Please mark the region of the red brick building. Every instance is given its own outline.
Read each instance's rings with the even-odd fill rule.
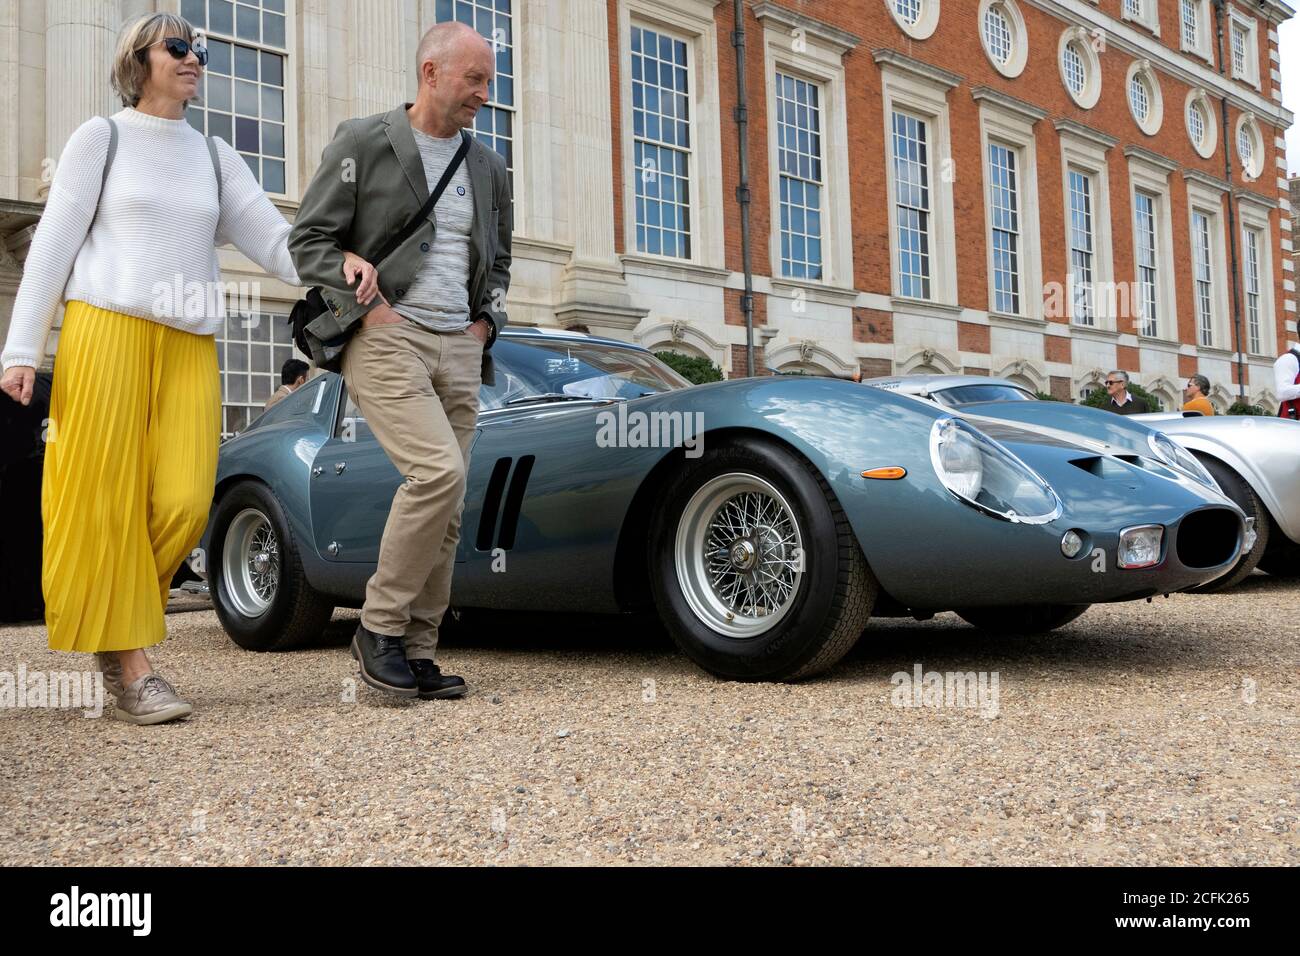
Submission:
[[[800,370],[839,375],[952,370],[1006,376],[1059,397],[1076,397],[1118,366],[1173,405],[1188,373],[1206,373],[1221,409],[1237,394],[1239,351],[1249,399],[1273,406],[1271,360],[1297,336],[1292,203],[1287,197],[1281,135],[1293,118],[1281,104],[1276,25],[1294,12],[1276,0],[743,0],[755,370]],[[127,18],[146,9],[180,10],[205,31],[213,52],[201,97],[186,113],[197,129],[229,139],[289,219],[333,131],[342,120],[389,109],[414,95],[416,44],[431,23],[455,17],[480,29],[497,51],[497,78],[474,132],[508,159],[515,194],[510,322],[522,325],[587,327],[648,346],[708,356],[732,376],[746,373],[737,109],[734,0],[348,0],[242,0],[94,0],[46,4],[10,2],[0,21],[0,202],[0,335],[4,334],[54,162],[78,124],[119,108],[107,84],[116,34]],[[284,318],[297,294],[229,248],[221,250],[222,280],[256,288],[260,303],[233,314],[219,337],[226,432],[235,432],[260,411],[293,348]]]
[[[1006,375],[1062,398],[1077,397],[1113,368],[1121,368],[1172,405],[1187,375],[1200,371],[1212,379],[1214,404],[1225,407],[1237,393],[1239,351],[1249,399],[1272,403],[1271,362],[1296,337],[1295,268],[1282,136],[1292,117],[1281,105],[1276,25],[1294,12],[1279,1],[1216,4],[1211,0],[821,0],[746,3],[744,21],[756,365],[761,370],[800,369],[834,374],[927,371]],[[736,67],[732,3],[707,0],[608,0],[615,247],[633,315],[582,314],[593,331],[625,331],[646,344],[709,354],[733,375],[744,374]]]

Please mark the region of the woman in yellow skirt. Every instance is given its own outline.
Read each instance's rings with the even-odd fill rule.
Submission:
[[[61,156],[43,216],[29,252],[3,354],[0,390],[26,405],[58,305],[67,302],[56,354],[42,492],[44,531],[43,585],[50,648],[96,653],[119,718],[141,725],[187,717],[193,709],[153,667],[144,649],[163,641],[170,580],[201,537],[210,507],[219,445],[221,397],[214,333],[223,325],[225,308],[216,247],[228,241],[283,282],[299,285],[286,245],[289,228],[241,158],[223,139],[206,139],[185,120],[185,106],[197,96],[207,55],[188,22],[171,14],[151,14],[129,22],[119,39],[111,81],[126,107],[109,120],[94,117],[74,132]]]

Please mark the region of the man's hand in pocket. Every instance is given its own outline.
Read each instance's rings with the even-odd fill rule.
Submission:
[[[389,325],[402,322],[404,318],[389,306],[385,300],[365,314],[362,320],[363,327],[368,328],[383,325]]]

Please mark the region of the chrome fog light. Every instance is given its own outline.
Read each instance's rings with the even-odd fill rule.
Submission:
[[[1065,533],[1061,540],[1061,550],[1065,557],[1069,558],[1073,558],[1079,554],[1083,547],[1084,543],[1083,539],[1077,531],[1071,530]]]
[[[1148,567],[1158,564],[1160,560],[1164,528],[1158,524],[1128,528],[1121,531],[1118,552],[1118,567],[1131,569]]]

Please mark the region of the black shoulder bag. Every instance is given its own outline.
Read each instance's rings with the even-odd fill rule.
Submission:
[[[460,145],[430,195],[421,208],[402,230],[392,237],[370,261],[376,268],[405,242],[420,226],[431,212],[469,151],[472,137],[462,129]],[[311,287],[303,298],[297,301],[292,308],[289,319],[295,344],[304,355],[313,356],[306,327],[319,316],[330,311],[321,294],[319,287]],[[355,332],[357,323],[355,322],[340,335],[322,342],[323,347],[340,350]],[[336,372],[341,371],[341,349],[333,359],[319,363],[319,367]]]

